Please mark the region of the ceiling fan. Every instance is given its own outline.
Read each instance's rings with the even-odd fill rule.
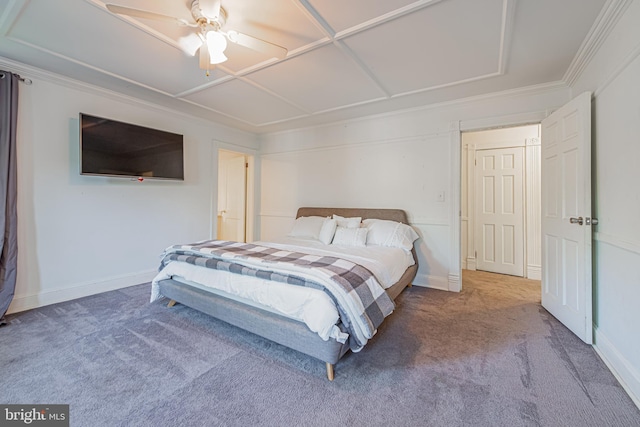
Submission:
[[[106,8],[112,13],[159,21],[171,22],[181,26],[186,26],[194,28],[194,32],[188,36],[180,39],[179,44],[183,51],[192,56],[199,50],[199,62],[200,68],[207,70],[213,69],[215,65],[223,62],[228,59],[224,54],[227,44],[227,40],[237,44],[279,59],[284,59],[288,52],[286,48],[233,30],[222,31],[227,19],[227,12],[221,5],[221,0],[193,0],[191,4],[191,13],[195,22],[189,22],[183,19],[148,11],[111,4],[106,4]]]

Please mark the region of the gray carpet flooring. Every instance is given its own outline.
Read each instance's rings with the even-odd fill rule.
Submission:
[[[640,426],[640,412],[590,346],[585,345],[539,305],[540,283],[516,278],[507,280],[489,273],[465,272],[462,293],[452,293],[417,287],[407,289],[397,300],[397,310],[386,320],[373,340],[359,353],[346,355],[336,367],[335,382],[326,380],[324,363],[267,341],[180,305],[169,309],[160,303],[149,304],[150,285],[145,284],[7,316],[8,324],[0,329],[0,403],[44,404],[69,404],[71,426],[288,426],[292,425],[321,426],[365,425],[380,426]]]

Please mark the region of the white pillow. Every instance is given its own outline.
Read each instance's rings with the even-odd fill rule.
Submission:
[[[334,214],[333,217],[337,222],[337,226],[339,227],[352,228],[359,228],[361,223],[362,219],[361,217],[355,217],[347,218]]]
[[[319,234],[318,240],[327,245],[331,243],[334,237],[336,231],[337,225],[337,220],[329,218],[325,218]]]
[[[401,248],[410,251],[413,247],[413,242],[419,238],[419,236],[412,227],[402,223],[388,220],[368,219],[363,221],[364,226],[369,230],[367,237],[367,245],[375,245]]]
[[[293,237],[308,238],[319,239],[322,228],[324,224],[326,218],[318,216],[311,216],[307,217],[300,217],[296,219],[293,227],[288,236]]]
[[[352,228],[342,227],[338,226],[335,233],[332,244],[335,245],[348,246],[352,246],[365,247],[366,245],[368,229],[366,228]]]

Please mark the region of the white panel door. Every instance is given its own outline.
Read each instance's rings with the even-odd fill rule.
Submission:
[[[523,195],[524,189],[523,180],[524,172],[523,147],[515,147],[476,151],[476,191],[475,238],[477,255],[476,268],[481,270],[524,277],[524,200]]]
[[[588,91],[556,111],[542,122],[542,237],[542,306],[586,343],[592,344],[592,263],[591,189],[591,95]]]
[[[245,242],[246,221],[245,217],[246,207],[246,161],[245,156],[237,156],[225,161],[225,167],[220,169],[225,172],[225,203],[224,210],[222,214],[221,233],[218,239]]]

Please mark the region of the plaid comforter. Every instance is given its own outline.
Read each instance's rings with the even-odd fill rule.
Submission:
[[[349,345],[354,352],[360,350],[375,333],[377,328],[394,309],[394,303],[369,270],[348,260],[330,256],[321,256],[283,250],[259,245],[225,241],[206,241],[188,245],[175,245],[166,249],[162,257],[160,271],[168,264],[175,261],[185,262],[200,266],[294,285],[311,287],[323,290],[332,298],[336,305],[342,322],[350,336]]]

